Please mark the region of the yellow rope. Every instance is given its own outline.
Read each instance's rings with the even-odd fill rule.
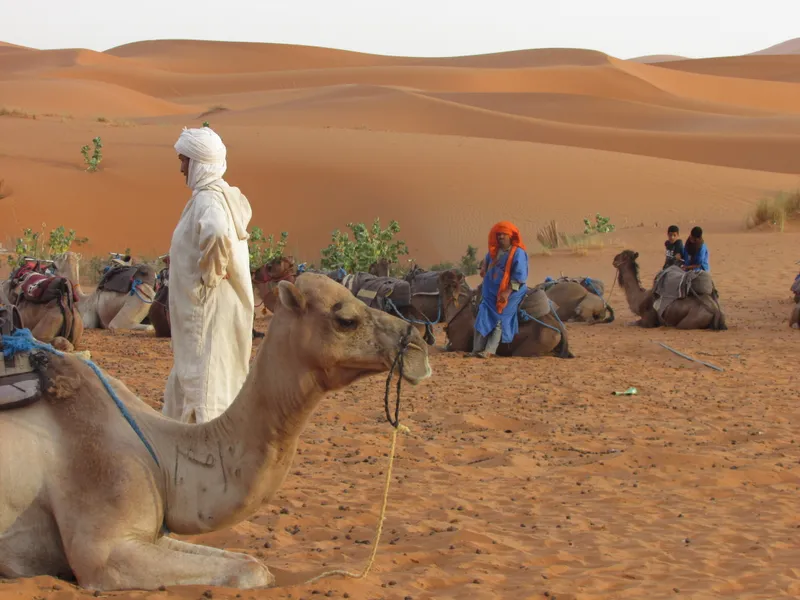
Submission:
[[[376,531],[372,544],[372,551],[368,561],[361,573],[354,573],[343,570],[332,570],[324,572],[306,581],[305,584],[310,584],[327,577],[335,575],[340,575],[352,578],[359,579],[366,577],[373,565],[377,553],[378,545],[382,532],[388,500],[388,496],[391,479],[392,469],[395,456],[395,449],[398,432],[409,433],[410,430],[405,425],[399,424],[393,431],[391,442],[390,455],[385,481],[383,499]]]

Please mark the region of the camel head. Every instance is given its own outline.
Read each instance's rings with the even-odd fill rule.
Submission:
[[[79,265],[81,258],[81,254],[70,251],[68,251],[56,256],[53,260],[56,273],[61,276],[65,277],[74,284],[79,282]]]
[[[639,266],[636,260],[639,256],[639,253],[631,250],[624,250],[615,256],[612,262],[613,266],[618,270],[618,281],[620,285],[623,285],[622,277],[624,268],[630,268],[634,273],[637,283],[639,280]]]
[[[440,273],[438,277],[438,282],[439,292],[443,303],[446,309],[452,303],[456,309],[459,308],[459,303],[465,278],[463,273],[455,269],[451,269]]]
[[[272,280],[278,280],[294,273],[295,267],[295,263],[293,257],[284,256],[271,260],[265,266],[265,270],[266,272]]]
[[[388,277],[390,274],[391,261],[385,257],[379,259],[370,266],[368,270],[369,274],[380,277]]]
[[[402,337],[407,334],[409,327],[403,320],[381,311],[370,308],[341,285],[324,275],[312,273],[299,274],[295,284],[282,280],[278,285],[279,302],[267,335],[267,344],[273,336],[278,336],[280,352],[315,372],[317,380],[326,391],[339,389],[364,376],[389,371],[400,349]],[[427,345],[417,331],[412,326],[404,360],[403,377],[415,385],[431,375],[431,370],[428,362]]]

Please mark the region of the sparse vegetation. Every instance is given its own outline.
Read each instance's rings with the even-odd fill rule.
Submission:
[[[62,225],[53,230],[45,237],[46,224],[42,223],[42,231],[36,232],[29,228],[24,229],[22,237],[16,239],[13,253],[6,257],[9,265],[18,266],[22,264],[23,259],[27,256],[43,259],[53,259],[58,255],[67,251],[71,248],[72,244],[81,245],[88,242],[88,238],[77,238],[75,230],[66,230]]]
[[[538,230],[537,238],[542,247],[549,249],[554,249],[558,247],[559,243],[559,238],[556,220],[551,220],[548,224]]]
[[[12,108],[0,107],[0,117],[6,116],[7,117],[17,118],[28,119],[36,120],[38,115],[25,111],[18,109]]]
[[[109,121],[108,120],[106,117],[102,116],[98,117],[97,116],[97,121],[101,123],[105,123]]]
[[[583,218],[584,228],[584,234],[609,233],[614,231],[616,227],[610,221],[610,217],[602,217],[599,212],[595,214],[595,222],[593,225],[588,218]]]
[[[273,235],[265,236],[262,229],[258,227],[253,227],[248,241],[248,245],[250,261],[250,270],[254,271],[264,265],[276,259],[283,257],[288,237],[288,232],[281,232],[279,241],[275,242]]]
[[[322,250],[321,268],[326,269],[335,269],[342,267],[348,272],[367,271],[372,264],[381,259],[386,259],[392,264],[397,263],[399,256],[409,254],[408,248],[404,241],[394,239],[401,229],[397,221],[392,220],[386,229],[381,228],[380,221],[378,217],[369,229],[364,223],[348,223],[347,227],[352,231],[353,239],[345,232],[335,230],[332,234],[332,242],[328,247]]]
[[[89,151],[90,149],[88,145],[84,145],[81,149],[81,153],[84,158],[84,163],[88,165],[86,170],[90,172],[96,171],[99,164],[102,160],[102,142],[99,136],[93,139],[94,150],[91,157],[89,157]]]
[[[203,127],[210,127],[210,125],[209,121],[203,121],[202,126]]]
[[[761,199],[748,217],[746,225],[748,229],[768,224],[779,231],[783,233],[787,221],[800,217],[800,190],[791,194],[785,193],[780,193],[772,198],[765,198]]]
[[[440,263],[437,263],[431,266],[430,269],[432,271],[445,271],[450,270],[455,268],[454,263],[450,262],[444,262]]]
[[[479,262],[477,258],[477,254],[478,248],[471,245],[468,245],[466,252],[462,257],[460,263],[460,268],[464,275],[468,276],[477,274],[479,270]]]

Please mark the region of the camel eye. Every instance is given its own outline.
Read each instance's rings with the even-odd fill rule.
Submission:
[[[358,326],[358,320],[354,318],[348,318],[337,316],[335,316],[337,324],[341,329],[346,330],[355,330]]]

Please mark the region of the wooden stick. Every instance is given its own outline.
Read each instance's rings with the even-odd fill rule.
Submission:
[[[696,362],[703,365],[715,370],[723,372],[724,369],[707,362],[697,359],[682,353],[670,347],[662,342],[656,342],[661,346],[679,356],[690,361]]]

